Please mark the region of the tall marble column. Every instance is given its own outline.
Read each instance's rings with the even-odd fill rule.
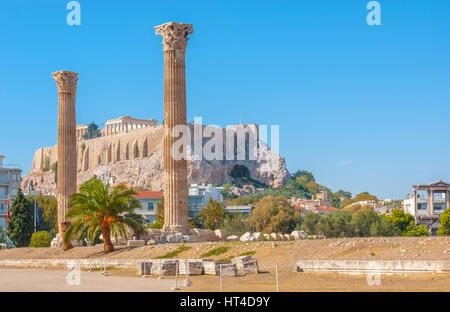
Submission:
[[[429,190],[428,193],[428,214],[429,216],[433,216],[434,214],[434,192],[433,190]]]
[[[173,144],[180,138],[171,136],[172,130],[176,125],[187,125],[186,114],[186,92],[185,69],[185,53],[189,34],[193,34],[193,25],[173,22],[169,22],[155,27],[156,34],[163,36],[164,66],[164,166],[164,198],[165,202],[164,211],[165,215],[164,224],[164,230],[168,232],[181,232],[184,234],[189,234],[188,219],[188,195],[187,172],[187,159],[176,160],[172,157],[171,150]]]
[[[52,74],[57,83],[58,97],[58,131],[57,154],[58,165],[57,176],[58,221],[59,237],[62,238],[70,223],[66,218],[66,214],[69,206],[70,196],[77,191],[77,163],[76,140],[76,118],[75,105],[78,76],[78,74],[70,71],[59,71]],[[68,245],[64,244],[63,246],[65,250],[72,248],[70,242]]]
[[[450,192],[448,189],[445,193],[446,205],[446,209],[449,209],[450,207]]]

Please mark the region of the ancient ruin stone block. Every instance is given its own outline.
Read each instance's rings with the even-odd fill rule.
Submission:
[[[215,229],[215,234],[218,239],[218,240],[222,241],[226,241],[227,239],[226,232],[222,230],[218,229],[216,231]]]
[[[237,268],[235,264],[220,264],[219,267],[222,277],[228,277],[237,276]]]
[[[244,263],[252,260],[252,257],[250,256],[239,256],[232,259],[232,263],[235,264],[238,269],[243,269],[244,265]]]
[[[239,236],[235,235],[232,235],[227,237],[227,241],[237,241],[239,240]]]
[[[177,268],[178,264],[178,260],[159,260],[155,261],[154,261],[151,269],[153,275],[175,275],[176,273]]]
[[[180,259],[179,264],[179,274],[186,274],[186,266],[187,264],[187,269],[188,275],[202,275],[203,273],[203,265],[202,260],[198,259],[190,259],[185,261]]]
[[[250,232],[248,232],[244,233],[240,238],[240,241],[245,242],[243,241],[247,241],[248,237],[252,235],[251,234]]]
[[[296,230],[292,232],[291,235],[292,236],[297,240],[297,239],[306,238],[307,238],[308,234],[304,231],[303,230],[301,231]]]
[[[127,244],[127,246],[144,246],[145,244],[145,240],[129,240]]]
[[[256,232],[254,233],[253,234],[254,238],[255,236],[255,241],[261,241],[264,236],[263,235],[261,232]]]
[[[137,276],[138,274],[139,276],[146,275],[151,275],[152,271],[152,267],[153,263],[149,261],[143,261],[138,264]]]
[[[203,270],[204,274],[209,275],[218,275],[219,273],[219,263],[217,263],[213,260],[209,259],[203,259],[202,264],[203,262]]]
[[[243,269],[245,274],[258,274],[258,265],[257,260],[251,260],[243,263]]]

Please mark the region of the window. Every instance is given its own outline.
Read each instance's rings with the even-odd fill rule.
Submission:
[[[154,204],[150,202],[147,204],[148,208],[149,211],[153,211],[154,209]]]
[[[417,209],[420,210],[426,210],[427,208],[427,203],[418,203],[417,206],[418,206]]]
[[[7,184],[9,183],[8,176],[8,174],[6,173],[0,173],[0,183]]]
[[[5,199],[3,200],[7,199],[8,195],[8,188],[6,187],[0,187],[0,199]]]

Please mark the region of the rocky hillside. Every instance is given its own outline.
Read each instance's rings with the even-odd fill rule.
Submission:
[[[138,129],[127,132],[78,142],[77,151],[78,185],[93,177],[98,177],[105,182],[116,183],[127,183],[133,186],[139,186],[155,190],[163,188],[163,126]],[[258,181],[268,186],[278,188],[283,186],[290,176],[287,170],[284,158],[274,152],[263,142],[258,140],[258,151],[256,160],[194,160],[192,156],[188,163],[188,183],[193,184],[211,183],[220,185],[243,177]],[[41,191],[45,194],[55,194],[56,187],[54,170],[57,159],[57,146],[42,148],[36,151],[30,171],[27,175],[23,177],[22,188],[27,190],[31,180],[34,184],[36,189]],[[203,138],[203,145],[208,142],[208,138]],[[188,149],[194,146],[193,139]],[[248,151],[248,143],[245,147]]]

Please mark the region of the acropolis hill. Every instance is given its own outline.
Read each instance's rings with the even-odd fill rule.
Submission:
[[[83,135],[87,130],[87,126],[77,126],[77,182],[78,186],[85,181],[95,176],[106,182],[115,183],[126,183],[133,187],[138,186],[155,190],[163,189],[163,138],[164,130],[162,125],[158,125],[156,120],[133,119],[130,115],[116,119],[107,121],[100,137],[87,140],[83,139]],[[273,187],[281,187],[289,177],[284,158],[280,157],[279,165],[275,165],[278,154],[274,152],[263,142],[259,140],[259,128],[256,124],[231,126],[235,128],[245,127],[250,130],[246,138],[246,149],[248,150],[249,135],[255,135],[259,146],[259,152],[256,160],[200,160],[188,160],[188,184],[194,184],[210,183],[219,185],[233,181],[230,172],[234,165],[242,165],[248,167],[251,178]],[[23,178],[22,189],[28,189],[30,181],[33,181],[35,189],[51,195],[55,194],[56,187],[55,176],[52,166],[57,160],[57,146],[39,148],[35,153],[30,172]],[[194,125],[190,124],[192,136],[190,148],[194,145]],[[210,139],[204,136],[202,141],[203,145]],[[234,147],[236,155],[237,147],[235,143]],[[220,129],[224,134],[225,139],[225,129]],[[224,154],[226,143],[224,138]]]

